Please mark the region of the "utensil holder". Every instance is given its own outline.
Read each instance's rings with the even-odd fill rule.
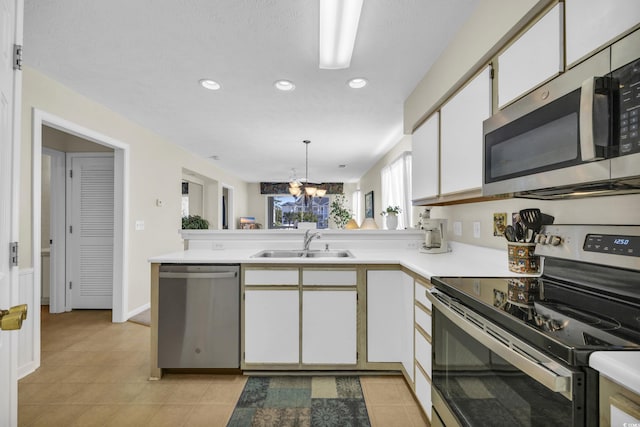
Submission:
[[[534,255],[535,243],[508,242],[508,267],[510,271],[518,273],[531,274],[539,273],[540,261],[539,256]]]

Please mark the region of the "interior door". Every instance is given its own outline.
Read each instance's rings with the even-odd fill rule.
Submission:
[[[19,71],[14,70],[14,44],[21,39],[22,0],[0,0],[0,210],[0,308],[5,309],[18,303],[18,268],[10,263],[10,242],[17,240],[17,188],[18,182],[17,176],[19,133],[21,84]],[[17,331],[0,331],[0,425],[12,426],[17,424]]]
[[[112,153],[68,153],[67,158],[67,192],[68,196],[67,213],[67,292],[68,300],[67,309],[112,309],[113,281],[114,213],[114,158]]]

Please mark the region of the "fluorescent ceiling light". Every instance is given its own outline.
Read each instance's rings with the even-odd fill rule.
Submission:
[[[217,82],[213,80],[209,79],[203,79],[199,81],[200,85],[205,88],[211,90],[219,90],[222,86]]]
[[[347,82],[349,86],[350,87],[356,89],[362,88],[366,86],[368,82],[365,78],[353,78]]]
[[[319,51],[319,67],[323,69],[341,69],[348,68],[350,64],[357,32],[363,0],[320,0],[320,23],[319,38],[320,42]]]
[[[295,85],[291,81],[285,80],[279,80],[274,83],[274,86],[278,89],[282,91],[291,91],[295,89]]]

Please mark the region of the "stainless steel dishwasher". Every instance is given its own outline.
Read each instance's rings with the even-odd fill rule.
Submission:
[[[160,266],[159,285],[158,358],[158,367],[163,368],[240,368],[240,289],[238,265],[165,265]]]

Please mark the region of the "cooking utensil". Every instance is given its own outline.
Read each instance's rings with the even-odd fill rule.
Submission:
[[[524,225],[527,229],[526,233],[525,238],[529,243],[533,243],[535,236],[540,232],[542,225],[542,215],[539,209],[535,208],[529,209],[524,209],[519,212],[520,217]],[[528,234],[529,230],[533,231],[530,238]]]
[[[518,221],[519,222],[516,222],[514,226],[515,230],[515,237],[517,242],[524,242],[524,240],[526,236],[526,231],[522,222]]]
[[[508,242],[516,242],[516,233],[515,228],[511,225],[507,225],[505,228],[504,235]]]

